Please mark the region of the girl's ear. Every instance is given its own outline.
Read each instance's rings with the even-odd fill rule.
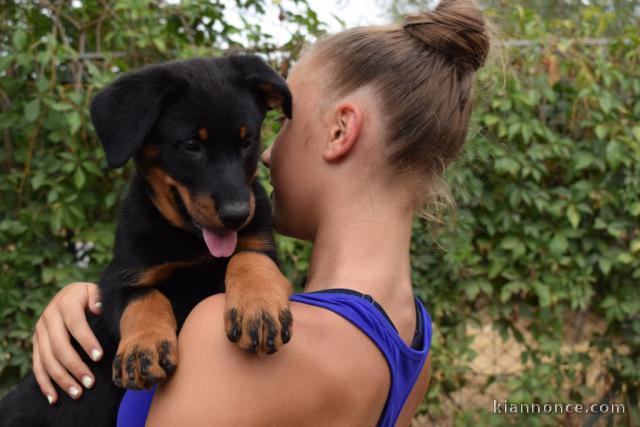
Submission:
[[[345,103],[337,106],[334,117],[331,121],[329,129],[330,133],[329,138],[325,145],[323,152],[323,160],[330,162],[337,161],[345,156],[351,151],[355,144],[361,133],[363,122],[363,115],[362,111],[356,104],[350,103]]]

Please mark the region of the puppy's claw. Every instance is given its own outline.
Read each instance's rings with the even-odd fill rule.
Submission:
[[[148,388],[155,384],[162,382],[175,371],[177,365],[176,336],[171,339],[146,336],[138,340],[130,340],[120,343],[118,352],[113,362],[113,381],[116,386],[131,389],[139,389]]]

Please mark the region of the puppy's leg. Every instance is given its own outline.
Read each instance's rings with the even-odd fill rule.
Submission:
[[[176,368],[178,355],[177,351],[176,320],[170,302],[162,293],[155,289],[147,288],[139,295],[130,300],[123,312],[120,322],[120,340],[116,356],[113,363],[113,380],[117,386],[133,389],[149,388],[154,384],[164,381]]]
[[[228,263],[225,281],[226,306],[224,315],[226,332],[230,340],[238,343],[244,350],[261,355],[274,353],[281,346],[289,341],[291,336],[292,319],[288,298],[292,292],[292,285],[282,274],[272,258],[255,247],[248,248],[249,240],[244,242],[244,250],[234,255]],[[243,243],[239,241],[239,249],[243,249]]]

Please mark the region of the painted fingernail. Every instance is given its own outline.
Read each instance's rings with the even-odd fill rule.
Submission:
[[[99,309],[102,308],[102,303],[100,302],[96,302],[95,305],[95,307]]]
[[[91,357],[93,361],[98,361],[100,358],[102,354],[102,353],[99,349],[95,348],[93,348],[90,353],[91,353]]]
[[[49,394],[46,395],[46,396],[49,403],[51,406],[53,403],[53,396]]]
[[[92,387],[93,383],[93,379],[89,376],[88,375],[84,375],[81,379],[81,381],[84,386],[84,387],[88,389]]]
[[[76,398],[80,394],[80,390],[76,387],[74,386],[70,386],[68,392],[69,390],[69,393],[72,398]]]

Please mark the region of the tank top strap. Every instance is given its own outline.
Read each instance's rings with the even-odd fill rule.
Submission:
[[[347,320],[362,331],[378,348],[386,360],[390,374],[390,386],[386,402],[377,426],[386,427],[393,427],[407,399],[423,368],[431,346],[432,328],[430,317],[420,300],[416,298],[416,305],[422,324],[423,337],[421,345],[416,348],[412,348],[403,341],[395,328],[382,311],[365,298],[347,293],[322,291],[291,295],[290,300],[327,309],[334,312]]]

